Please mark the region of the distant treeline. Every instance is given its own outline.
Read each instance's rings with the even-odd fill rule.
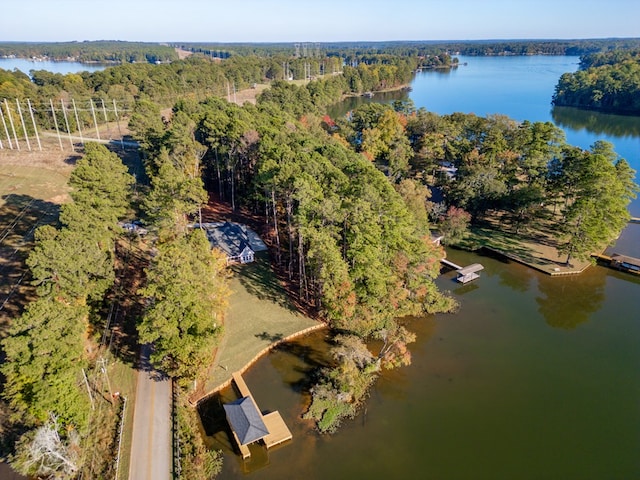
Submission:
[[[640,38],[628,39],[547,40],[459,41],[444,42],[440,41],[400,41],[378,42],[340,42],[318,43],[309,42],[293,43],[184,43],[175,45],[185,50],[203,53],[219,58],[227,58],[234,55],[247,56],[268,56],[282,55],[305,58],[338,56],[344,58],[372,55],[385,55],[416,57],[426,57],[440,55],[444,53],[476,56],[489,55],[531,55],[535,54],[556,55],[582,55],[620,49],[640,48]]]
[[[109,41],[86,41],[84,42],[43,43],[16,43],[12,42],[0,43],[0,57],[14,56],[20,58],[46,58],[57,61],[70,60],[86,63],[123,63],[146,62],[150,63],[174,61],[178,59],[175,49],[167,45],[152,43]]]
[[[604,52],[614,50],[640,48],[640,38],[632,39],[596,39],[574,40],[516,40],[494,41],[452,42],[440,45],[447,51],[463,55],[474,56],[517,55],[564,55],[579,56],[599,52]]]
[[[566,73],[562,75],[555,89],[553,100],[554,105],[561,106],[569,106],[596,110],[606,112],[633,115],[640,115],[640,49],[633,50],[618,50],[592,54],[581,57],[580,69],[574,73]]]
[[[281,57],[288,59],[303,59],[341,58],[348,64],[354,60],[372,56],[385,55],[405,57],[446,59],[445,55],[459,54],[464,55],[531,55],[535,54],[556,55],[583,55],[614,50],[640,48],[640,39],[589,39],[585,40],[545,40],[459,41],[444,42],[440,41],[351,42],[249,43],[186,43],[166,44],[119,41],[96,41],[45,43],[0,42],[0,56],[14,56],[22,58],[45,57],[55,60],[73,60],[81,62],[123,63],[146,62],[151,63],[177,61],[176,47],[215,58],[224,59],[236,56],[268,58]]]

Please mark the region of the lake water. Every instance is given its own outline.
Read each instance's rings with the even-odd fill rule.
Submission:
[[[0,68],[6,70],[12,71],[17,69],[28,75],[31,70],[46,70],[55,73],[65,74],[70,73],[77,73],[83,71],[88,71],[90,72],[102,70],[108,65],[96,64],[88,64],[76,62],[58,61],[34,61],[26,59],[16,58],[0,58]]]
[[[226,451],[222,478],[281,479],[285,478],[328,479],[538,480],[542,479],[585,480],[640,479],[640,315],[640,278],[594,266],[578,277],[553,278],[507,260],[452,250],[447,253],[452,262],[465,265],[480,261],[485,267],[480,279],[463,287],[453,281],[453,273],[444,274],[436,281],[441,289],[450,291],[462,304],[459,313],[411,320],[409,327],[419,335],[412,347],[413,363],[409,367],[385,373],[371,393],[366,409],[354,420],[346,422],[335,436],[319,436],[301,417],[307,402],[308,373],[324,361],[324,333],[318,333],[287,345],[264,357],[244,377],[262,409],[279,410],[295,436],[291,442],[268,452],[254,447],[252,460],[244,462],[232,452],[220,415],[216,416],[220,403],[233,396],[229,389],[213,400],[204,418],[210,444]],[[449,73],[427,72],[417,75],[410,94],[416,105],[444,114],[455,111],[505,114],[514,118],[556,122],[565,129],[570,142],[586,148],[598,139],[608,139],[638,171],[639,119],[568,110],[551,110],[550,99],[559,74],[577,68],[577,57],[532,57],[476,58],[460,58],[469,64]],[[630,225],[626,232],[630,249],[639,248],[640,225]]]

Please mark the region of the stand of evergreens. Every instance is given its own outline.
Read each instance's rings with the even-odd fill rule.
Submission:
[[[86,372],[96,361],[100,351],[99,339],[107,321],[99,315],[104,297],[114,283],[115,240],[121,231],[116,222],[127,213],[133,179],[116,155],[98,144],[86,144],[84,158],[80,160],[70,179],[72,202],[61,207],[60,227],[45,226],[36,230],[36,245],[27,260],[38,296],[12,324],[9,333],[1,344],[7,357],[1,369],[6,379],[3,395],[12,409],[12,417],[25,433],[17,441],[11,459],[12,466],[26,475],[73,478],[85,469],[86,450],[92,441],[87,435],[91,422],[97,421],[93,412],[94,402],[109,401],[89,391]]]
[[[557,106],[568,106],[629,115],[640,115],[640,50],[616,50],[588,55],[581,57],[580,69],[576,72],[563,74],[556,86],[552,102]]]

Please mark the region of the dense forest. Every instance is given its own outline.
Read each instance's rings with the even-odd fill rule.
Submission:
[[[53,127],[49,100],[69,102],[71,98],[82,107],[79,117],[82,126],[91,125],[92,119],[89,101],[95,104],[117,102],[121,110],[130,111],[137,100],[147,99],[169,108],[179,98],[188,97],[200,100],[213,96],[230,98],[231,92],[250,87],[254,84],[279,80],[310,79],[325,73],[319,81],[310,83],[306,87],[316,104],[326,105],[337,102],[345,95],[356,95],[364,92],[395,88],[409,84],[419,60],[412,58],[398,58],[386,56],[370,56],[365,61],[342,67],[337,58],[311,63],[300,59],[282,62],[278,59],[251,57],[234,57],[219,63],[203,56],[193,56],[187,59],[161,65],[143,64],[127,64],[107,68],[101,71],[62,75],[42,70],[31,70],[31,77],[17,70],[11,72],[0,69],[0,98],[17,99],[21,101],[29,99],[35,107],[34,113],[41,123]],[[75,118],[70,118],[71,129],[76,130]],[[64,121],[61,116],[58,121],[62,126]]]
[[[323,97],[311,95],[325,84],[321,80],[302,87],[278,80],[258,98],[258,104],[239,107],[215,98],[203,102],[183,101],[174,105],[173,129],[179,119],[202,147],[202,167],[207,188],[235,209],[248,208],[270,228],[276,264],[287,275],[300,302],[305,303],[343,335],[336,338],[336,368],[326,372],[314,391],[314,403],[309,413],[322,430],[333,431],[343,416],[351,415],[380,369],[411,361],[406,346],[413,338],[396,319],[400,316],[453,309],[450,300],[437,293],[428,278],[436,273],[439,250],[428,241],[432,227],[442,231],[451,244],[463,238],[470,222],[477,223],[493,219],[517,236],[528,230],[542,229],[559,239],[559,251],[566,253],[566,261],[587,258],[598,247],[614,238],[628,219],[627,204],[637,191],[629,164],[615,154],[611,145],[600,141],[587,152],[567,145],[562,131],[549,123],[519,123],[503,116],[482,117],[460,114],[440,116],[401,102],[389,105],[371,103],[354,110],[348,118],[335,120],[322,115]],[[151,157],[159,155],[167,138],[166,127],[158,119],[158,106],[143,105],[130,123]],[[362,343],[363,339],[380,338],[385,346],[374,354]],[[428,199],[433,186],[445,192],[445,202],[436,205]],[[442,164],[452,165],[456,172],[454,178],[442,173]]]
[[[601,53],[595,53],[581,57],[580,69],[574,73],[566,73],[562,75],[555,89],[553,100],[554,105],[561,106],[569,106],[597,110],[605,112],[633,115],[640,115],[640,50],[618,50]]]

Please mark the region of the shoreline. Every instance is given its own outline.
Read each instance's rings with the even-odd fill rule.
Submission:
[[[272,343],[260,351],[248,362],[240,368],[233,372],[229,370],[224,371],[228,373],[228,378],[219,384],[197,398],[189,401],[190,405],[196,408],[201,402],[205,401],[210,397],[231,384],[233,380],[232,375],[235,373],[243,374],[264,356],[282,344],[301,337],[313,332],[330,327],[326,324],[319,321],[317,325],[311,326],[287,336]],[[216,360],[210,367],[213,368],[221,366]]]

